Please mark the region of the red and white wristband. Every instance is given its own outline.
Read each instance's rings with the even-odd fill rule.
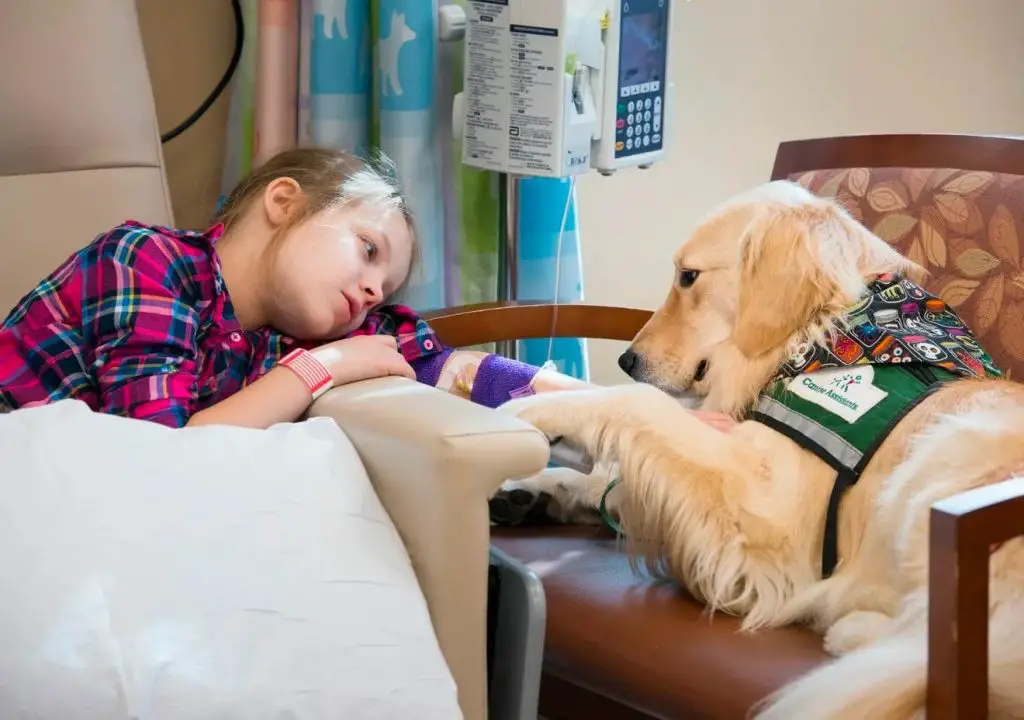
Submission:
[[[311,393],[313,400],[317,399],[333,386],[333,376],[324,364],[312,353],[304,349],[299,348],[287,354],[278,363],[295,373],[305,384]]]

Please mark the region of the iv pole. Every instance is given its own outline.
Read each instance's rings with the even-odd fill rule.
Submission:
[[[499,235],[498,239],[497,300],[502,303],[515,302],[518,298],[519,195],[519,177],[502,172],[499,176]],[[497,354],[513,360],[518,359],[518,344],[515,340],[497,342],[496,347]]]

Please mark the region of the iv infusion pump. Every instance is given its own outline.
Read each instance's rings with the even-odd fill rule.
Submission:
[[[466,0],[464,90],[455,100],[454,128],[462,139],[462,163],[472,167],[523,176],[566,177],[594,170],[607,175],[627,166],[647,167],[665,158],[669,137],[669,117],[674,89],[669,77],[672,0]]]

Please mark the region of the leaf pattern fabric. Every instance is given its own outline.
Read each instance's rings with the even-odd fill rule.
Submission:
[[[931,274],[924,287],[953,307],[1008,377],[1024,380],[1024,175],[937,168],[850,168],[810,171],[790,178],[819,195],[834,197],[860,222]]]

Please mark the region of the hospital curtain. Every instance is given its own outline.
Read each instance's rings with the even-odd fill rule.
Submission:
[[[402,301],[421,311],[496,300],[501,201],[497,174],[462,166],[460,145],[452,134],[452,101],[462,86],[463,43],[440,43],[437,38],[437,4],[463,4],[466,0],[242,0],[246,31],[243,53],[232,87],[222,189],[225,193],[254,166],[273,153],[296,145],[333,147],[364,155],[378,147],[392,158],[415,215],[422,246],[422,261]],[[574,196],[567,180],[530,178],[521,183],[519,207],[519,297],[544,301],[555,298],[555,254],[566,202],[570,204],[563,240],[558,300],[565,302],[583,298]],[[577,377],[588,377],[584,342],[536,340],[520,344],[520,358],[541,365],[550,354],[558,368]]]

